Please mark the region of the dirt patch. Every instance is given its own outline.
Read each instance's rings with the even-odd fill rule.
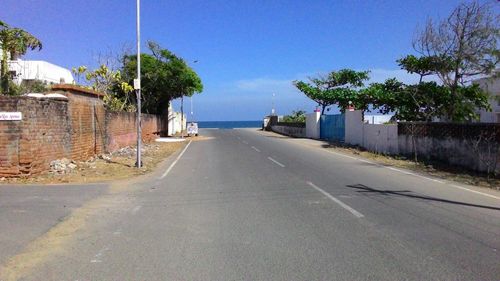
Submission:
[[[438,178],[462,183],[470,185],[485,187],[500,190],[500,178],[492,178],[488,179],[485,174],[476,173],[459,167],[447,165],[443,163],[435,162],[415,162],[404,157],[384,155],[362,150],[355,147],[347,147],[341,144],[333,144],[324,147],[327,149],[333,150],[341,153],[354,155],[371,160],[382,165],[397,167],[415,171]]]
[[[46,184],[69,183],[83,183],[102,182],[129,178],[150,172],[162,161],[170,155],[183,147],[187,142],[165,143],[158,143],[144,144],[142,151],[142,160],[143,166],[140,170],[135,167],[136,159],[136,147],[126,147],[109,154],[104,154],[85,162],[72,162],[77,166],[63,174],[56,172],[50,172],[27,178],[22,178],[2,179],[0,183],[23,183],[28,184],[35,183]]]
[[[188,137],[187,140],[198,141],[203,141],[215,139],[215,137],[211,137],[199,135],[198,136]]]

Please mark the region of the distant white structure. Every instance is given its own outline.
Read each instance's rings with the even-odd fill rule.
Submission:
[[[185,114],[183,115],[179,112],[174,111],[173,107],[172,106],[170,102],[168,110],[168,136],[172,136],[178,133],[181,133],[182,130],[186,128],[187,119],[186,118]]]
[[[364,123],[369,124],[384,124],[390,122],[393,115],[364,115]]]
[[[481,110],[479,111],[480,117],[480,122],[487,123],[500,123],[500,78],[496,77],[487,77],[478,79],[473,82],[474,84],[478,84],[483,90],[487,92],[490,96],[489,100],[492,111]]]
[[[74,81],[71,71],[67,69],[45,61],[33,61],[17,59],[18,60],[9,60],[8,63],[9,71],[13,78],[14,83],[20,85],[24,81],[28,82],[38,80],[43,82],[46,84],[62,84],[66,83],[71,85]]]

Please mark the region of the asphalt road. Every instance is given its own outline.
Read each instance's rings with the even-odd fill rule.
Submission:
[[[65,219],[74,210],[78,208],[85,202],[105,193],[108,187],[101,184],[93,184],[91,185],[50,185],[45,186],[35,185],[0,185],[0,264],[4,263],[8,258],[23,250],[29,242],[44,234],[56,224]]]
[[[202,130],[209,139],[191,143],[170,169],[166,166],[151,178],[112,196],[113,200],[92,205],[94,210],[80,226],[60,243],[56,252],[45,255],[20,275],[23,280],[500,280],[500,194],[470,187],[457,188],[449,183],[420,177],[325,151],[305,141],[285,139],[252,130]],[[23,260],[34,257],[28,253]]]

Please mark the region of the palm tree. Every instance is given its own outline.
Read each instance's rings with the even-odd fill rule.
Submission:
[[[40,40],[35,37],[31,34],[24,30],[19,28],[13,28],[9,27],[5,22],[0,21],[0,47],[2,52],[1,63],[0,71],[1,89],[5,94],[9,92],[9,79],[7,59],[9,53],[11,58],[16,58],[25,54],[28,50],[42,49],[42,44]]]

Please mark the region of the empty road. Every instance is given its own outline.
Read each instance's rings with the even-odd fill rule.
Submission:
[[[39,280],[500,280],[500,202],[499,193],[426,178],[329,152],[300,140],[282,138],[276,135],[248,129],[232,130],[201,130],[205,140],[191,142],[185,150],[170,159],[161,170],[146,179],[108,188],[109,192],[92,199],[75,210],[72,215],[21,251],[2,267],[4,279]]]

